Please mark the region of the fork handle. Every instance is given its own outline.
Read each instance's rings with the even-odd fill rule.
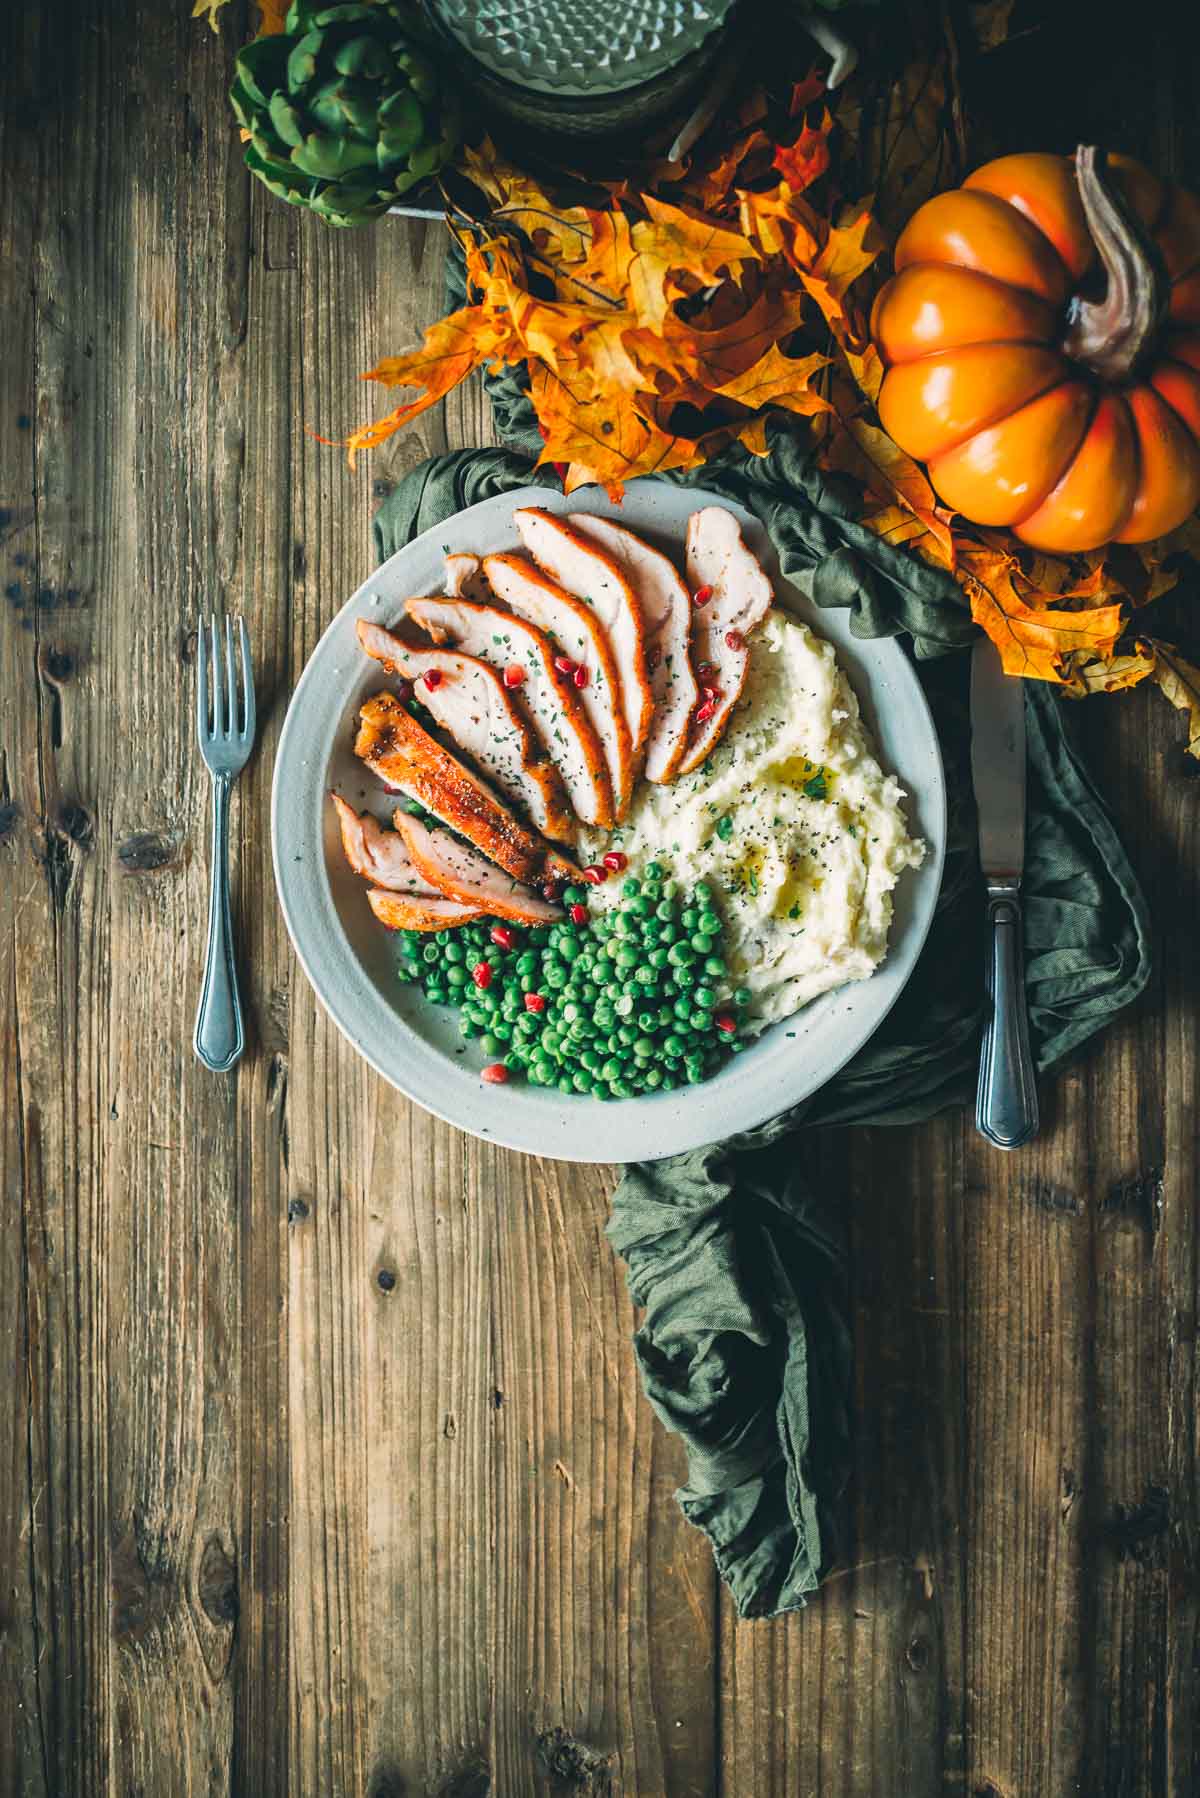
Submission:
[[[212,776],[212,822],[209,920],[204,980],[195,1024],[194,1047],[198,1059],[213,1072],[228,1071],[244,1052],[244,1025],[234,957],[228,869],[228,813],[231,782],[227,776]]]
[[[997,881],[988,883],[988,943],[987,984],[990,1006],[983,1037],[977,1094],[976,1123],[981,1134],[1000,1149],[1015,1149],[1037,1135],[1039,1120],[1037,1090],[1028,1029],[1028,1015],[1023,973],[1022,927],[1019,882]]]

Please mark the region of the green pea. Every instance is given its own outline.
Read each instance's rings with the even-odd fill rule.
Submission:
[[[623,1062],[613,1057],[604,1062],[600,1070],[602,1078],[607,1082],[612,1083],[620,1078],[623,1070]]]
[[[603,1064],[603,1059],[593,1048],[587,1048],[581,1053],[580,1060],[584,1068],[593,1073],[598,1072]]]
[[[455,989],[460,989],[470,984],[470,977],[466,969],[460,965],[452,964],[445,969],[445,976],[448,986]]]
[[[594,1082],[590,1074],[582,1068],[575,1071],[572,1077],[572,1084],[575,1092],[582,1094],[588,1094],[593,1090]]]
[[[609,1088],[612,1096],[621,1099],[626,1099],[634,1096],[633,1089],[629,1083],[622,1077],[609,1081]]]
[[[410,982],[421,978],[421,964],[417,961],[410,958],[406,958],[401,962],[399,971],[402,979]]]
[[[449,964],[455,964],[462,963],[465,959],[465,951],[461,943],[452,939],[445,947],[443,959]]]
[[[622,883],[621,893],[624,898],[629,899],[637,897],[641,892],[640,882],[635,878],[631,876]]]
[[[671,946],[668,953],[668,960],[670,965],[677,968],[690,965],[696,958],[696,953],[689,943],[678,942]]]
[[[582,1002],[588,1005],[593,1005],[599,996],[599,990],[595,983],[589,980],[583,983],[580,992]]]
[[[692,1000],[695,1006],[705,1011],[712,1010],[716,1003],[716,995],[714,990],[707,986],[697,986],[692,993]]]
[[[617,1016],[621,1018],[626,1018],[633,1014],[635,1007],[635,1001],[631,995],[624,993],[616,1001],[613,1008]]]
[[[634,969],[634,978],[637,983],[647,986],[654,984],[656,972],[652,966],[646,965],[641,965]]]
[[[643,1078],[645,1086],[653,1091],[662,1085],[664,1077],[662,1070],[657,1067],[651,1067],[645,1071]]]
[[[535,973],[539,966],[539,956],[526,950],[518,958],[516,962],[516,972],[520,975],[529,975]]]
[[[618,951],[615,959],[618,968],[633,968],[637,966],[639,959],[639,954],[636,948],[624,944]]]
[[[421,959],[428,964],[434,964],[441,960],[440,950],[436,942],[426,942],[421,951]]]
[[[655,918],[663,922],[673,922],[676,915],[676,907],[670,899],[664,899],[655,907]]]
[[[477,1033],[477,1028],[472,1021],[463,1014],[460,1014],[458,1027],[461,1035],[465,1038],[469,1039],[474,1037]]]
[[[628,901],[626,907],[627,914],[632,917],[645,919],[652,915],[652,908],[648,900],[641,895]]]
[[[733,1003],[739,1007],[743,1007],[751,1003],[753,995],[751,989],[745,986],[740,986],[733,992]]]
[[[588,899],[588,890],[583,887],[572,885],[564,889],[563,900],[567,905],[580,904],[586,904]]]
[[[705,1011],[696,1010],[690,1020],[692,1029],[696,1031],[707,1031],[711,1024],[711,1019]]]
[[[639,1014],[636,1019],[639,1030],[645,1035],[651,1034],[657,1029],[659,1020],[656,1012],[647,1011]]]
[[[679,1035],[671,1034],[666,1037],[662,1045],[664,1053],[668,1058],[682,1056],[685,1050],[685,1042]]]
[[[725,1045],[730,1054],[736,1054],[741,1052],[749,1045],[743,1040],[734,1039],[732,1040],[727,1040]]]
[[[651,1058],[656,1052],[656,1044],[650,1036],[638,1035],[632,1045],[634,1055],[640,1058]]]
[[[705,1072],[703,1068],[689,1065],[686,1070],[687,1081],[692,1084],[699,1084],[705,1079]]]
[[[699,911],[693,906],[689,905],[681,914],[681,922],[685,930],[690,932],[696,928],[699,920]]]
[[[425,986],[425,995],[429,1002],[438,1005],[444,1005],[448,1003],[448,994],[445,988],[432,984]]]
[[[497,1056],[501,1051],[501,1039],[493,1032],[489,1031],[480,1037],[480,1048],[484,1054],[493,1057]]]
[[[662,865],[656,862],[651,862],[646,864],[644,870],[644,874],[647,879],[661,879],[664,872]]]
[[[713,911],[702,911],[698,924],[698,929],[701,934],[711,936],[719,936],[723,929],[722,919]]]
[[[694,894],[699,899],[703,901],[711,900],[714,895],[711,886],[703,880],[696,883],[693,889]]]

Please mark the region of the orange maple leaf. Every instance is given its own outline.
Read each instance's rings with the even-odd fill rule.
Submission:
[[[818,257],[811,267],[799,269],[801,280],[829,323],[839,325],[844,317],[844,298],[849,288],[871,265],[880,253],[882,243],[869,207],[861,201],[857,216],[845,215],[847,222],[831,227]],[[869,246],[865,241],[872,234],[876,240]]]
[[[702,214],[668,204],[648,194],[642,198],[650,217],[633,223],[631,234],[635,254],[629,265],[630,304],[641,322],[658,328],[671,301],[685,292],[678,278],[683,273],[702,285],[716,280],[723,271],[757,259],[760,251],[742,234]]]
[[[611,497],[619,498],[623,482],[636,476],[697,460],[697,444],[662,430],[653,418],[653,396],[619,394],[603,390],[572,389],[567,380],[538,367],[531,378],[531,394],[545,443],[538,463],[568,463],[565,491],[593,482],[604,485]]]
[[[785,356],[774,343],[763,356],[743,373],[715,389],[720,395],[755,409],[770,405],[781,406],[797,414],[808,415],[831,410],[829,402],[811,388],[811,381],[831,360],[818,352],[796,360]]]
[[[414,387],[425,389],[417,398],[402,404],[385,417],[355,431],[346,440],[352,467],[359,450],[373,447],[435,403],[484,361],[497,357],[513,361],[516,347],[481,306],[466,306],[428,328],[421,347],[400,357],[386,357],[360,378],[378,381],[389,388]]]

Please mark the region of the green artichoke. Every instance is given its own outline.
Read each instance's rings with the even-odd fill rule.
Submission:
[[[458,147],[458,102],[441,84],[437,70],[406,26],[404,8],[393,0],[326,5],[294,0],[283,34],[261,37],[240,50],[231,97],[234,112],[249,136],[245,163],[275,194],[293,204],[306,205],[330,223],[347,227],[383,213],[413,186],[440,171]]]

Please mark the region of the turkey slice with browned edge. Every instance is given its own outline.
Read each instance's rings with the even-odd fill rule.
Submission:
[[[610,828],[613,821],[611,791],[603,752],[570,678],[554,667],[555,650],[549,638],[534,625],[512,613],[461,598],[430,596],[408,600],[405,612],[437,642],[451,641],[465,654],[481,658],[497,669],[558,769],[576,816],[592,827]]]
[[[674,778],[685,753],[690,720],[699,699],[699,688],[688,657],[692,607],[687,586],[669,558],[626,527],[604,517],[572,512],[567,520],[582,536],[594,542],[619,567],[637,597],[644,622],[647,666],[654,705],[643,772],[650,781],[664,785]]]
[[[630,753],[635,777],[641,766],[650,732],[654,705],[648,673],[644,620],[639,596],[623,570],[605,548],[578,531],[572,523],[539,507],[515,509],[512,519],[523,544],[538,566],[567,592],[585,603],[599,620],[609,639],[617,668],[622,706],[630,738]]]
[[[691,733],[678,773],[687,773],[701,765],[719,742],[744,685],[749,663],[749,635],[768,612],[773,599],[772,587],[759,561],[746,544],[736,518],[722,507],[706,507],[690,516],[686,540],[686,569],[693,600],[691,658],[701,689],[701,703],[693,715]]]
[[[418,871],[449,899],[475,907],[488,915],[533,925],[555,922],[563,916],[561,908],[506,877],[473,849],[455,840],[448,832],[434,830],[399,809],[393,818]]]
[[[624,816],[635,780],[630,735],[622,705],[620,683],[612,647],[599,618],[583,603],[522,556],[497,553],[484,558],[484,568],[493,590],[513,611],[533,623],[553,640],[558,670],[571,679],[605,755],[616,817]]]
[[[538,753],[539,747],[498,672],[485,661],[460,650],[414,646],[382,627],[360,618],[356,630],[362,650],[394,673],[420,684],[419,700],[454,741],[509,798],[525,808],[536,827],[545,835],[569,844],[573,839],[574,824],[561,778],[553,764]]]
[[[515,818],[488,786],[428,733],[392,693],[376,693],[361,708],[355,752],[385,783],[413,798],[517,881],[535,884],[557,875],[563,865],[561,857]]]
[[[475,921],[484,914],[477,908],[464,905],[440,895],[432,897],[419,897],[388,890],[371,889],[366,896],[376,917],[389,929],[429,932],[455,928]]]

